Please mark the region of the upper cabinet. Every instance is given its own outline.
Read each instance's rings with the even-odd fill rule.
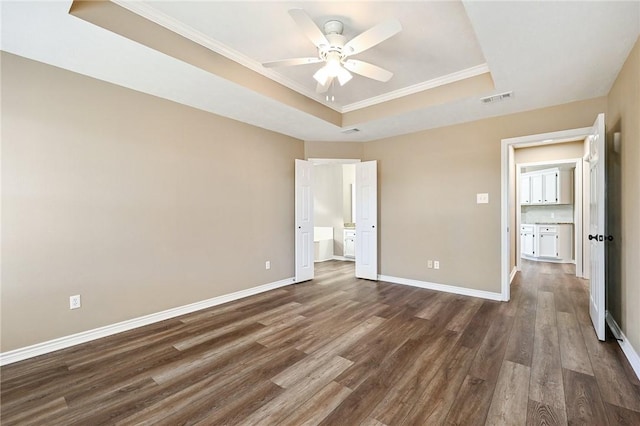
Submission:
[[[567,204],[573,204],[573,176],[571,170],[561,170],[556,168],[524,173],[521,176],[520,193],[520,205]]]

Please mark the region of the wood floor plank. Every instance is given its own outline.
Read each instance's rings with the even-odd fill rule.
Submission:
[[[469,374],[474,377],[483,379],[494,385],[499,374],[510,333],[513,322],[513,317],[499,314],[497,314],[494,319],[483,341],[477,351],[476,356],[470,370]]]
[[[532,426],[547,425],[551,426],[556,425],[564,425],[568,423],[560,417],[557,409],[550,405],[529,399],[527,413],[527,419],[526,426]]]
[[[530,368],[514,362],[506,361],[502,365],[487,417],[486,423],[490,425],[518,425],[525,424],[527,415],[530,372]]]
[[[324,362],[324,364],[309,372],[298,380],[275,398],[254,412],[241,423],[251,425],[271,425],[280,423],[289,416],[301,405],[310,399],[317,393],[337,377],[341,373],[353,363],[341,357],[334,356]]]
[[[570,424],[583,424],[606,425],[607,419],[597,382],[593,376],[574,371],[567,369],[563,369],[563,374],[567,413],[567,419]]]
[[[352,392],[349,388],[345,387],[334,381],[332,381],[310,399],[296,409],[294,413],[283,420],[279,425],[282,426],[309,426],[318,424],[330,413]]]
[[[535,412],[543,418],[550,416],[562,424],[566,423],[566,414],[565,401],[557,327],[544,320],[536,323],[534,350],[531,369],[531,374],[529,395],[530,405],[534,402]]]
[[[429,382],[422,394],[405,417],[400,423],[409,425],[420,426],[428,424],[442,424],[444,421],[454,401],[463,382],[467,376],[468,371],[475,355],[475,352],[457,343],[450,353],[446,364],[438,369],[437,373]]]
[[[336,355],[344,351],[361,337],[377,327],[386,320],[378,317],[372,317],[335,339],[329,344],[318,350],[294,365],[272,378],[273,382],[284,388],[290,387],[304,378],[308,372],[314,371],[324,363],[328,358],[332,358]],[[354,364],[350,360],[349,365]]]
[[[604,404],[609,424],[618,426],[635,426],[640,425],[640,412],[631,410],[612,404],[605,402]]]
[[[486,334],[499,308],[500,304],[501,303],[485,300],[480,307],[464,331],[460,339],[460,343],[465,346],[474,349],[480,345]]]
[[[568,369],[593,376],[593,370],[580,327],[573,313],[561,312],[557,312],[558,332],[562,367]]]
[[[369,418],[372,411],[380,402],[398,379],[406,367],[418,357],[420,353],[425,347],[425,343],[415,339],[410,339],[389,357],[361,384],[330,414],[319,424],[326,425],[334,425],[357,424]]]
[[[530,367],[533,354],[535,327],[535,320],[536,312],[521,308],[518,312],[519,314],[514,321],[514,325],[510,334],[505,353],[505,360],[511,361],[525,366]]]
[[[455,345],[459,336],[456,332],[449,332],[431,342],[425,351],[419,355],[417,359],[407,367],[395,384],[389,390],[380,403],[371,412],[372,417],[386,424],[400,424],[420,398],[433,377],[446,361],[451,350]]]
[[[492,385],[486,381],[482,379],[467,375],[464,380],[445,420],[446,424],[484,425],[494,389]]]

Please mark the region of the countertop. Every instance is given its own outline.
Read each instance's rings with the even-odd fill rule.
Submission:
[[[574,223],[572,222],[564,221],[556,221],[552,222],[537,222],[527,223],[523,223],[521,224],[528,225],[526,224],[541,225],[549,225],[568,224],[573,225]]]

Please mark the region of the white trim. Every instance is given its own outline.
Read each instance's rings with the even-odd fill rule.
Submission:
[[[490,71],[487,64],[484,63],[479,65],[436,78],[406,87],[377,96],[343,106],[340,112],[346,113],[399,98],[421,92],[430,89],[484,74]]]
[[[243,298],[289,285],[294,283],[294,277],[258,286],[186,305],[132,319],[63,337],[6,352],[0,354],[0,366],[6,365],[76,345],[158,322]]]
[[[509,150],[518,147],[522,147],[551,144],[572,141],[583,139],[590,134],[593,128],[589,127],[539,134],[502,139],[501,142],[501,292],[503,300],[510,300],[510,283],[509,278],[510,274],[509,263],[510,250],[509,227],[509,191],[511,183],[509,179],[509,168],[511,165],[508,160],[509,156]],[[518,263],[518,257],[515,262]]]
[[[491,300],[502,301],[502,295],[498,293],[472,289],[468,288],[435,283],[416,280],[383,275],[378,275],[378,280],[392,283],[405,285],[422,288],[439,291]]]
[[[637,377],[640,379],[640,356],[636,350],[632,346],[625,334],[624,334],[611,314],[607,311],[605,316],[607,324],[608,324],[614,335],[619,334],[620,335],[615,337],[622,340],[617,340],[619,345],[629,362]]]
[[[510,274],[509,281],[511,284],[516,275],[519,270],[517,266],[516,267],[515,265]]]
[[[636,350],[632,346],[627,337],[622,332],[622,340],[617,342],[623,351],[636,375],[640,380],[640,356]]]
[[[341,159],[321,158],[309,158],[306,160],[310,162],[314,165],[337,164],[354,164],[359,163],[362,161],[359,159]]]

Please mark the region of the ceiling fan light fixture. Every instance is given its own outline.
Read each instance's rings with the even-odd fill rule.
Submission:
[[[352,74],[341,66],[337,75],[338,81],[341,86],[342,86],[352,79]]]
[[[326,66],[324,66],[314,73],[313,77],[320,85],[325,86],[330,76]]]
[[[325,67],[330,77],[338,77],[342,69],[341,63],[339,55],[335,54],[328,54]]]

